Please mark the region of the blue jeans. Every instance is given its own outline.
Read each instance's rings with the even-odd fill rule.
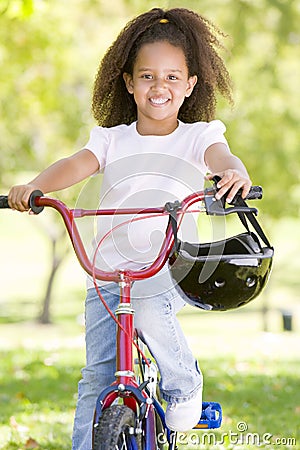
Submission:
[[[160,388],[163,398],[169,402],[184,402],[193,397],[202,386],[202,375],[190,350],[177,320],[176,313],[183,307],[184,303],[174,288],[157,296],[150,297],[146,299],[133,299],[132,303],[135,310],[135,326],[141,339],[145,342],[158,365],[161,375],[161,383]],[[86,322],[86,366],[82,371],[82,377],[78,386],[78,399],[74,423],[72,450],[92,450],[92,424],[96,400],[100,392],[114,381],[115,365],[115,356],[116,324],[107,312],[99,298],[95,289],[89,289],[87,293],[85,314]],[[112,311],[116,311],[119,301],[119,285],[112,283],[101,288],[101,292]]]

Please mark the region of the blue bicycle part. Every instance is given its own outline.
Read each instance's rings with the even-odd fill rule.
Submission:
[[[135,438],[133,437],[131,437],[130,440],[129,446],[130,444],[129,450],[138,450],[138,445]]]
[[[193,428],[196,429],[211,429],[218,428],[221,426],[222,420],[222,409],[220,404],[216,402],[203,402],[202,405],[202,411],[201,418],[197,425]]]

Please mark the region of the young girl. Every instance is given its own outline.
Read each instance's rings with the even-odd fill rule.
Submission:
[[[220,121],[214,119],[217,92],[231,100],[230,78],[218,51],[221,46],[217,29],[205,19],[194,12],[181,8],[165,10],[156,8],[137,17],[126,26],[103,58],[94,84],[93,111],[99,126],[94,128],[84,149],[55,163],[27,184],[13,187],[9,193],[9,205],[20,211],[28,210],[28,200],[31,192],[37,188],[46,193],[66,188],[98,172],[105,173],[100,199],[101,207],[140,207],[162,206],[165,201],[180,200],[193,191],[202,189],[206,173],[220,176],[218,197],[226,193],[228,203],[241,187],[244,198],[252,185],[242,161],[231,153],[224,135],[225,127]],[[158,363],[162,377],[160,388],[162,395],[167,402],[166,423],[172,430],[183,431],[193,428],[201,416],[202,398],[202,375],[182,333],[175,314],[184,304],[173,285],[167,268],[150,280],[136,282],[133,287],[136,328]],[[83,370],[79,388],[73,436],[73,450],[91,450],[91,426],[96,398],[100,391],[114,380],[115,364],[115,325],[100,302],[91,280],[88,280],[86,307],[86,366]],[[104,269],[141,268],[148,264],[158,253],[166,226],[165,217],[134,222],[123,228],[117,228],[101,248],[98,262]],[[118,303],[118,285],[100,283],[102,292],[111,309],[115,310]],[[116,218],[99,223],[97,240],[116,224]],[[197,234],[196,222],[189,220],[182,232],[191,241]]]

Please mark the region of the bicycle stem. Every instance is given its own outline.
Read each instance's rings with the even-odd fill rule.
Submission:
[[[133,322],[134,310],[131,304],[131,281],[121,274],[122,281],[119,282],[120,290],[120,298],[118,307],[115,313],[121,326],[122,327],[117,327],[117,342],[119,342],[120,348],[120,352],[118,352],[116,362],[116,371],[115,375],[118,383],[123,385],[132,384],[132,378],[134,377],[133,366],[133,354],[132,350],[133,328]]]

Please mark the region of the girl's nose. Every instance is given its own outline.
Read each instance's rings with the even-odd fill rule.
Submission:
[[[165,88],[166,84],[166,82],[164,78],[155,78],[153,83],[153,87],[157,89],[161,89]]]

